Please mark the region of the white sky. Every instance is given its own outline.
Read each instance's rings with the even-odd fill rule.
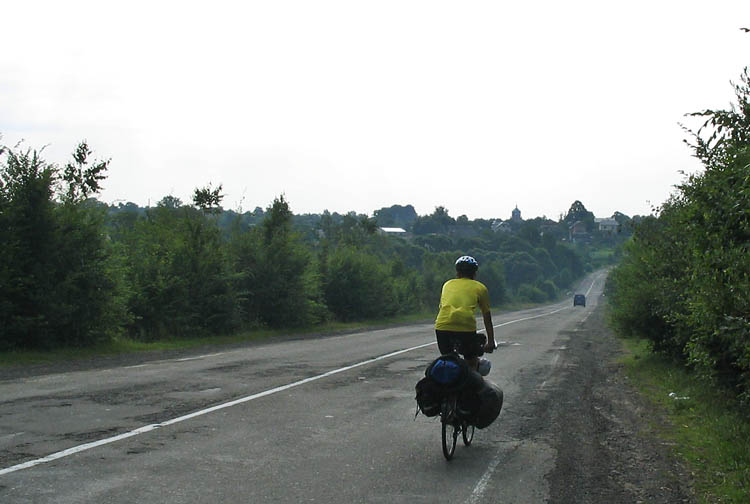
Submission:
[[[101,200],[152,204],[170,193],[188,203],[194,187],[224,184],[225,208],[251,210],[284,193],[295,213],[331,211],[366,213],[395,204],[413,204],[421,216],[443,204],[452,216],[508,218],[516,203],[526,218],[544,215],[556,219],[577,198],[600,218],[619,212],[642,215],[665,200],[682,178],[678,171],[692,172],[700,168],[682,141],[683,114],[711,107],[725,109],[734,98],[730,85],[750,62],[750,34],[738,29],[750,26],[750,0],[683,0],[476,2],[355,0],[165,2],[5,1],[0,29],[0,133],[6,146],[24,139],[26,147],[45,147],[46,160],[64,164],[77,143],[86,138],[98,158],[112,158]]]

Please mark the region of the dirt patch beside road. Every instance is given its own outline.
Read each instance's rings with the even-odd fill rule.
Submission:
[[[656,436],[654,427],[664,420],[662,414],[647,402],[630,386],[617,357],[622,354],[621,344],[605,324],[604,309],[600,306],[567,340],[559,377],[552,391],[538,396],[540,400],[534,402],[535,414],[531,416],[537,435],[548,438],[557,451],[556,468],[547,476],[550,487],[550,503],[673,503],[694,502],[686,469],[670,455],[670,446]]]

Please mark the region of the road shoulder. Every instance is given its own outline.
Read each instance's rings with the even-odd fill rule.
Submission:
[[[566,345],[560,378],[552,392],[547,393],[537,405],[537,420],[539,429],[551,436],[550,441],[557,451],[556,468],[547,476],[550,487],[550,502],[575,503],[670,503],[693,502],[687,471],[671,454],[669,444],[656,435],[660,423],[664,421],[662,414],[647,402],[629,383],[617,359],[623,352],[621,343],[604,322],[604,307],[600,306],[571,333]]]

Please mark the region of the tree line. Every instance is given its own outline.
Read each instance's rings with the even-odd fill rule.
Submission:
[[[46,162],[36,150],[2,147],[0,169],[0,326],[0,350],[89,345],[123,336],[145,341],[192,336],[217,335],[261,327],[278,328],[309,327],[331,320],[347,321],[379,319],[437,309],[441,284],[453,275],[453,260],[469,252],[481,262],[479,277],[488,287],[495,305],[511,300],[541,302],[554,299],[593,266],[589,249],[570,245],[554,232],[542,232],[543,220],[527,221],[510,233],[497,233],[483,220],[452,219],[442,207],[420,221],[443,220],[443,232],[417,234],[410,240],[380,234],[378,219],[396,208],[384,209],[371,217],[353,214],[294,215],[283,194],[265,208],[243,213],[222,210],[222,186],[197,188],[189,205],[173,196],[166,196],[153,207],[141,208],[133,204],[106,205],[95,199],[110,161],[92,160],[90,147],[83,141],[63,168]],[[451,226],[458,224],[476,226],[475,234],[450,233]],[[404,206],[399,215],[411,215]]]
[[[667,201],[658,208],[656,215],[644,219],[636,228],[632,239],[626,246],[622,263],[611,273],[608,287],[614,324],[622,333],[647,337],[655,350],[681,360],[697,374],[715,380],[738,393],[746,402],[750,400],[750,79],[746,68],[738,84],[733,84],[737,102],[728,110],[706,110],[688,115],[701,120],[702,124],[696,131],[685,127],[693,154],[704,165],[701,172],[687,177]]]

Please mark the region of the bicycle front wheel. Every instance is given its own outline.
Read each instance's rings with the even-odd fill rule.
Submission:
[[[447,460],[451,460],[455,452],[456,443],[458,435],[458,427],[444,420],[442,422],[442,447],[444,456]]]

